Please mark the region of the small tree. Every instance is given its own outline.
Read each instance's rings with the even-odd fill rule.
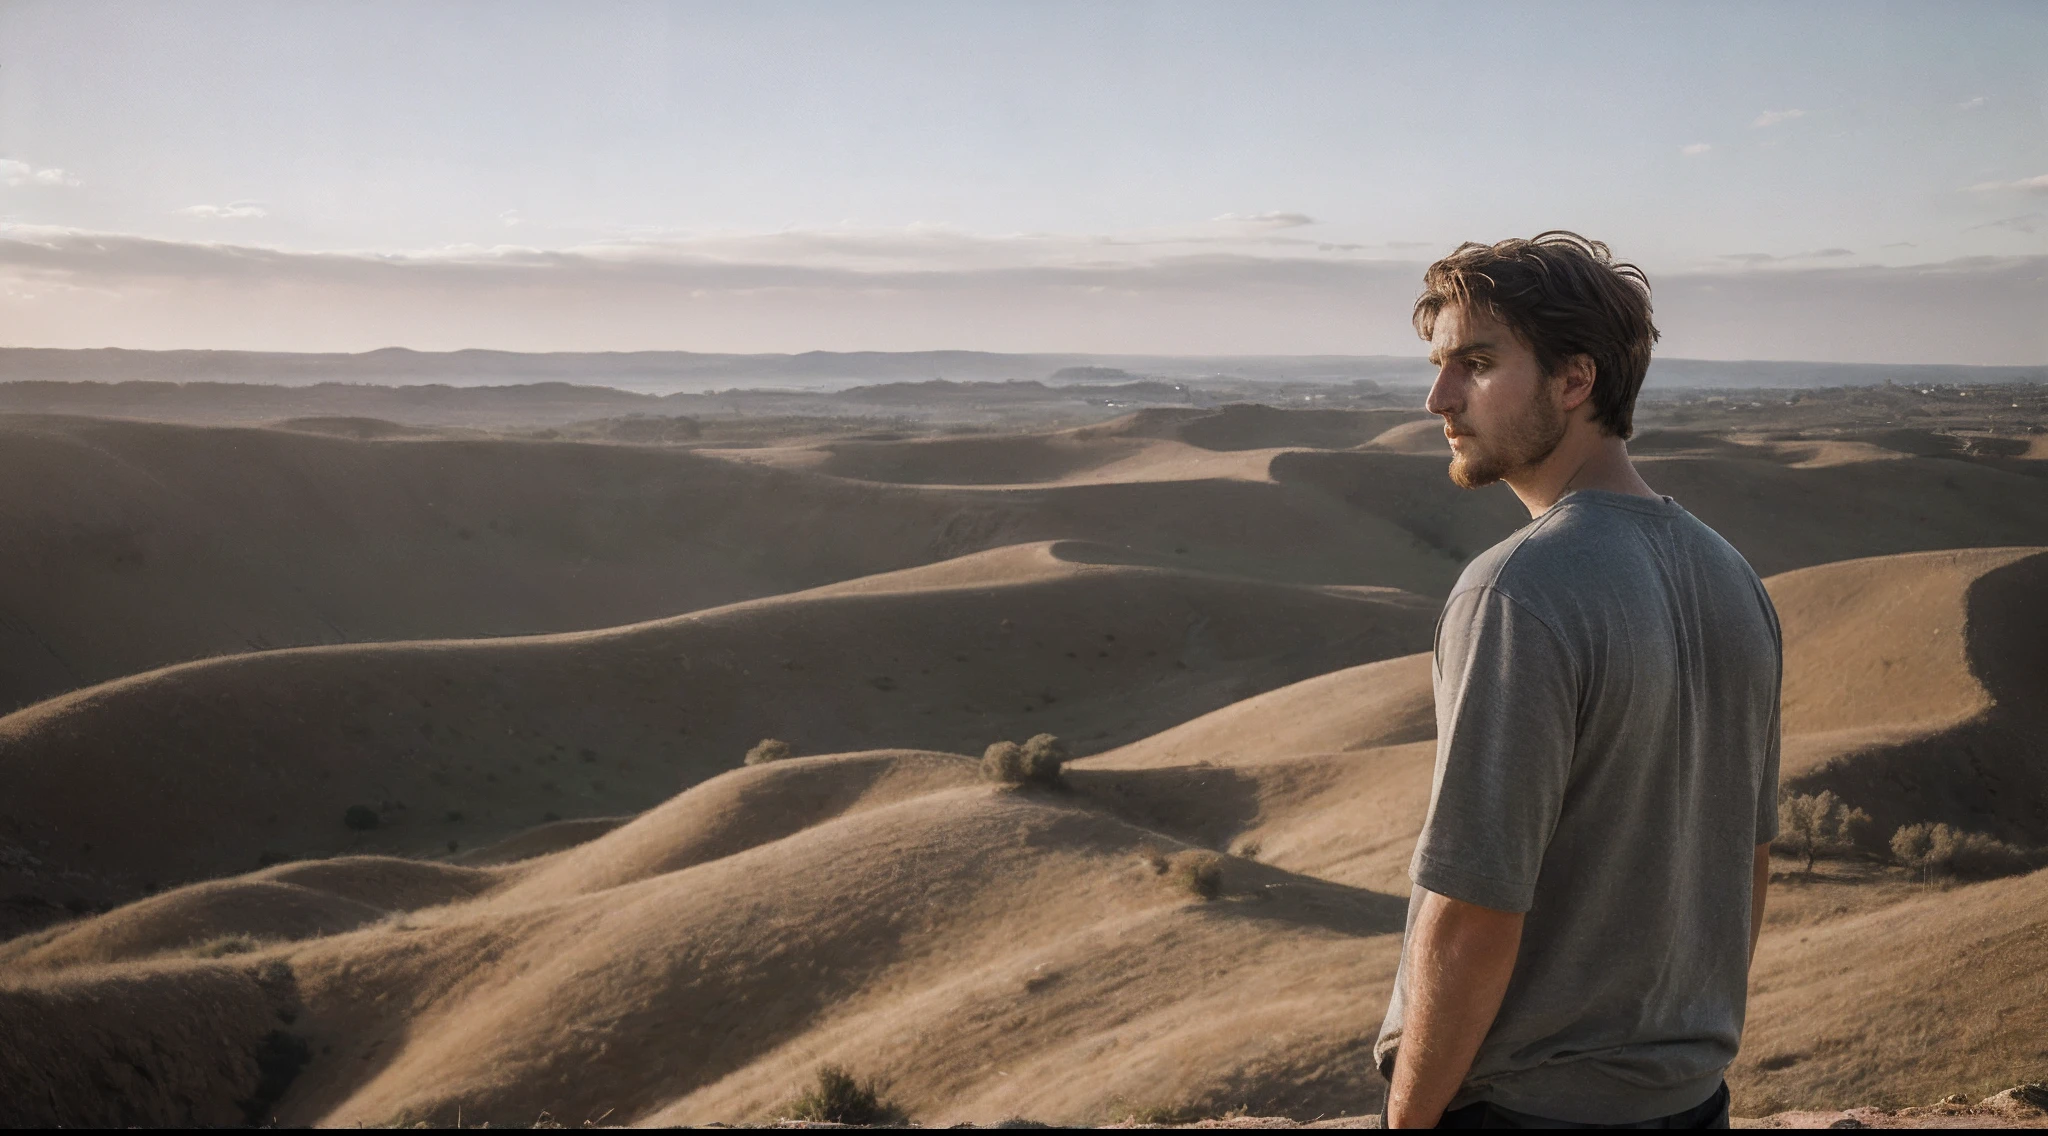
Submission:
[[[1957,830],[1946,824],[1925,822],[1899,827],[1890,840],[1891,851],[1902,865],[1919,873],[1924,883],[1937,875],[1988,878],[2024,872],[2030,867],[2028,856],[2020,849],[1982,833]]]
[[[1805,857],[1805,871],[1810,874],[1817,858],[1826,855],[1841,855],[1853,850],[1857,834],[1872,821],[1861,809],[1852,808],[1838,799],[1832,791],[1825,790],[1815,795],[1792,794],[1782,798],[1779,805],[1779,836],[1773,845],[1777,850]]]
[[[750,766],[759,765],[788,759],[794,756],[792,748],[786,742],[772,738],[766,738],[759,742],[746,753],[743,764]]]

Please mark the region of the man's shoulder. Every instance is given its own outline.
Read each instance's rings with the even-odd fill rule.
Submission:
[[[1724,538],[1669,498],[1651,501],[1614,494],[1592,494],[1581,491],[1550,509],[1474,559],[1464,569],[1449,598],[1454,601],[1468,593],[1492,591],[1542,618],[1584,617],[1601,606],[1643,599],[1643,593],[1711,580],[1722,596],[1751,592],[1763,597],[1763,584],[1748,563]],[[1687,570],[1675,573],[1675,561],[1684,561]]]
[[[1601,510],[1578,509],[1565,504],[1551,508],[1468,563],[1453,590],[1453,595],[1489,588],[1523,604],[1538,602],[1556,589],[1583,578],[1583,572],[1598,555],[1606,529],[1613,523]]]

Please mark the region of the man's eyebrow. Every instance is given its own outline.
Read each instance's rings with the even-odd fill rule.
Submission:
[[[1447,358],[1462,358],[1492,350],[1494,345],[1489,342],[1475,342],[1460,345],[1446,352],[1433,348],[1428,357],[1428,362],[1436,366],[1442,366]]]

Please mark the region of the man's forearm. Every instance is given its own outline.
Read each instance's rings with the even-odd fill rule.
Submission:
[[[1749,960],[1753,964],[1763,922],[1770,872],[1769,861],[1770,847],[1767,843],[1755,846],[1753,866],[1753,884],[1751,904],[1750,939]]]
[[[1425,892],[1410,936],[1405,1010],[1389,1099],[1389,1127],[1433,1127],[1459,1088],[1498,1011],[1513,972],[1524,918],[1521,914],[1497,911]]]

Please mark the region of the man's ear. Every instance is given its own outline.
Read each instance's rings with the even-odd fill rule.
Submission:
[[[1597,373],[1597,365],[1591,356],[1582,353],[1568,356],[1559,368],[1558,396],[1560,409],[1568,412],[1576,410],[1588,401],[1592,393]]]

